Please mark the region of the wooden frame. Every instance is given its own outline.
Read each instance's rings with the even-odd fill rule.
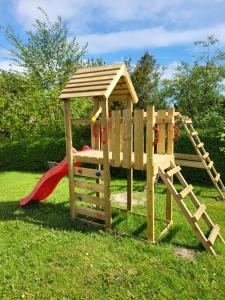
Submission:
[[[98,219],[104,221],[106,229],[111,229],[112,223],[112,213],[110,183],[110,166],[127,168],[127,212],[132,214],[133,190],[133,169],[146,170],[147,180],[146,198],[147,238],[149,242],[155,243],[156,239],[155,232],[155,199],[154,186],[156,175],[160,175],[167,188],[165,211],[166,209],[165,226],[158,238],[162,238],[169,229],[173,222],[172,217],[172,197],[176,200],[188,221],[196,232],[206,250],[215,256],[213,245],[217,236],[223,241],[219,231],[219,226],[212,223],[206,212],[206,207],[200,204],[193,191],[193,187],[187,183],[180,172],[182,166],[206,169],[215,186],[222,196],[223,183],[210,158],[198,136],[198,132],[194,130],[191,119],[182,116],[172,108],[156,112],[153,106],[148,107],[146,113],[142,110],[133,110],[133,103],[139,101],[124,64],[105,66],[78,70],[69,82],[60,96],[64,103],[64,113],[66,148],[68,167],[70,206],[70,217],[72,221],[79,215],[84,215],[90,218]],[[92,118],[83,120],[71,120],[70,102],[72,97],[84,97],[93,97],[94,104]],[[92,151],[73,153],[72,130],[72,125],[78,126],[83,125],[91,125],[91,141]],[[174,153],[174,125],[177,120],[182,123],[198,155]],[[122,116],[120,111],[113,111],[109,117],[108,100],[124,101],[126,107],[123,111]],[[211,230],[210,236],[206,238],[197,223],[202,217]],[[197,209],[192,216],[182,199],[189,196]],[[173,176],[177,177],[184,189],[180,192],[176,191],[173,182]],[[73,166],[77,161],[96,165],[95,168]],[[156,147],[154,131],[156,126],[161,135]],[[95,191],[94,195],[90,195],[76,189]],[[92,177],[95,182],[88,182],[81,178]],[[79,205],[78,199],[83,201],[83,205]],[[144,136],[146,126],[146,136]]]

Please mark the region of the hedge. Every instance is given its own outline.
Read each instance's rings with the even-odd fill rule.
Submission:
[[[61,161],[65,155],[65,141],[64,137],[59,138],[51,137],[34,137],[21,140],[5,140],[0,142],[0,171],[12,170],[27,171],[35,171],[44,172],[48,169],[47,161]],[[207,150],[210,154],[210,158],[214,161],[215,165],[223,180],[225,179],[225,159],[224,154],[219,150],[223,147],[225,147],[224,142],[220,141],[217,137],[218,132],[214,130],[198,130],[202,141],[203,141]],[[205,170],[189,168],[183,168],[182,169],[185,177],[192,182],[205,183],[209,183],[209,178]],[[74,142],[75,146],[78,150],[81,149],[83,145],[90,145],[90,130],[86,127],[82,127],[74,131]],[[179,140],[175,145],[175,151],[181,153],[195,154],[195,152],[190,141],[184,132],[181,132]],[[124,177],[126,173],[124,169],[119,170],[114,168],[112,170],[112,176],[120,177]],[[145,172],[135,171],[135,178],[140,179],[145,178]]]

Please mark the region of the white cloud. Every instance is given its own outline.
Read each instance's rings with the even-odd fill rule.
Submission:
[[[175,61],[171,63],[170,64],[163,67],[160,67],[161,79],[171,79],[178,73],[177,69],[180,64],[179,62]]]
[[[224,33],[225,29],[225,23],[224,23],[217,26],[213,27],[199,29],[193,30],[175,30],[171,31],[167,30],[162,27],[156,27],[138,30],[128,31],[114,32],[107,34],[95,34],[79,36],[78,41],[83,45],[88,41],[88,47],[89,53],[94,54],[98,54],[107,53],[124,50],[135,49],[141,49],[151,47],[151,48],[172,46],[177,45],[183,45],[191,43],[194,41],[204,39],[209,35],[214,34],[219,39],[221,43],[225,44],[225,37]]]
[[[42,7],[48,14],[51,19],[55,19],[58,15],[62,16],[64,20],[68,21],[70,27],[73,32],[93,32],[93,25],[99,24],[103,32],[107,26],[113,27],[122,24],[125,28],[129,28],[129,22],[149,22],[155,26],[175,26],[192,28],[203,24],[215,24],[224,20],[225,0],[171,0],[121,0],[62,0],[12,0],[14,5],[16,18],[26,27],[30,27],[36,17],[40,17],[40,12],[38,12],[37,7]]]
[[[22,72],[24,71],[24,68],[21,67],[14,64],[9,60],[0,60],[0,69],[2,70],[11,71],[9,70],[13,71]]]

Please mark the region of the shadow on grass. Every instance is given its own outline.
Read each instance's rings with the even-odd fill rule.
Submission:
[[[176,235],[180,230],[181,229],[177,226],[172,226],[174,227],[171,227],[167,234],[167,235],[160,240],[160,244],[161,243],[171,244],[175,246],[184,247],[188,249],[197,250],[203,252],[201,251],[205,251],[205,250],[199,241],[199,244],[195,246],[194,245],[190,245],[188,242],[184,242],[182,239],[182,242],[178,242],[174,241],[173,240]]]
[[[34,201],[30,203],[24,207],[19,207],[18,201],[12,201],[8,202],[0,202],[0,221],[20,220],[26,223],[42,226],[48,228],[59,230],[74,231],[74,230],[82,232],[97,232],[102,227],[93,226],[89,224],[83,222],[78,219],[72,222],[69,218],[69,207],[68,203],[45,203]]]
[[[78,219],[73,222],[70,221],[69,216],[69,207],[68,203],[50,203],[46,202],[44,203],[36,201],[32,202],[23,208],[19,207],[18,201],[11,201],[9,202],[0,202],[0,220],[3,221],[20,220],[27,223],[57,230],[76,231],[84,233],[98,232],[101,227],[95,226],[85,223]],[[201,244],[197,245],[190,245],[182,240],[182,242],[176,242],[172,240],[181,228],[174,226],[169,231],[165,237],[159,243],[165,243],[200,251],[204,250]],[[127,214],[121,213],[121,215],[117,212],[113,211],[113,224],[112,224],[114,228],[121,223],[122,223],[128,218]],[[137,224],[137,228],[131,232],[127,234],[129,235],[138,238],[141,233],[146,229],[146,222],[143,223],[143,217],[141,217],[141,223]]]

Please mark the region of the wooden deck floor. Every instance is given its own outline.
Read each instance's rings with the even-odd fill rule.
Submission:
[[[74,161],[86,163],[101,164],[103,163],[103,151],[101,150],[90,150],[86,151],[80,151],[75,154],[74,155]],[[170,165],[170,161],[174,159],[174,155],[162,154],[155,154],[154,157],[154,163],[158,166],[159,166],[163,169],[168,168]],[[145,152],[143,155],[143,168],[137,168],[142,170],[146,169],[147,157]],[[132,153],[131,167],[135,169],[138,169],[135,167],[134,154],[134,153]],[[114,162],[112,158],[112,152],[109,152],[109,158],[111,167],[112,166],[114,166]],[[120,166],[117,167],[123,167],[123,154],[121,151],[120,156]]]

